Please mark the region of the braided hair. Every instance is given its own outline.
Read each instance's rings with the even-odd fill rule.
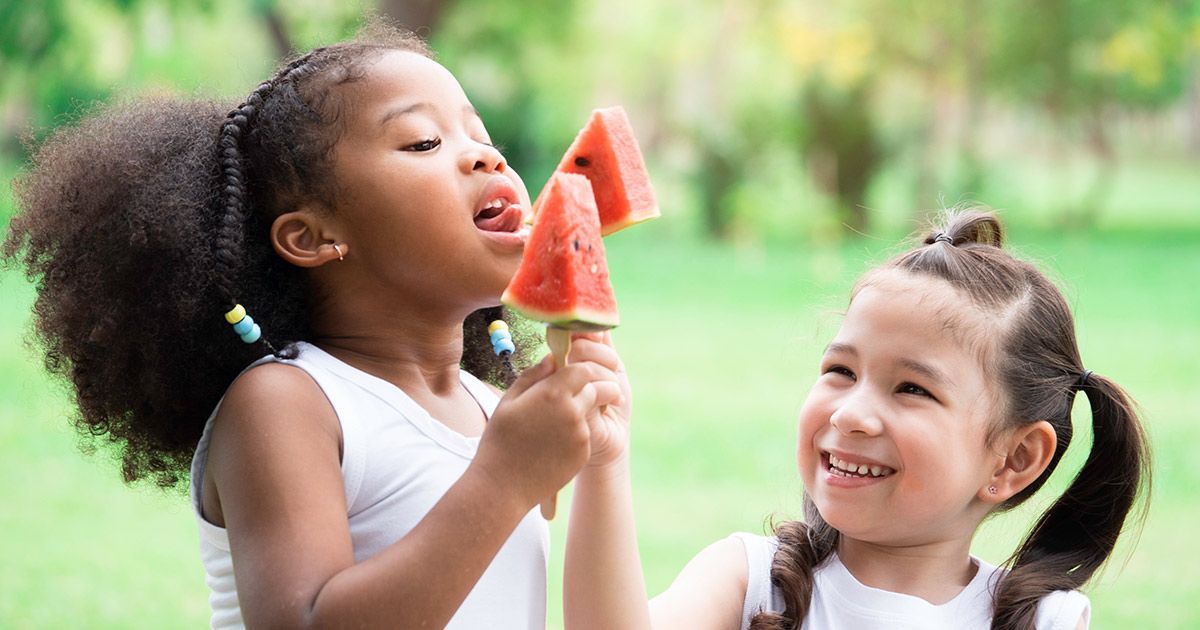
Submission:
[[[38,289],[34,307],[35,335],[49,371],[71,384],[78,412],[74,420],[87,448],[109,444],[118,450],[125,481],[149,479],[163,487],[177,487],[184,481],[205,422],[230,382],[251,362],[266,355],[294,356],[296,341],[311,338],[306,276],[275,253],[268,238],[273,217],[299,202],[318,200],[333,208],[332,151],[341,133],[342,85],[363,79],[369,62],[392,49],[431,55],[420,38],[376,22],[352,41],[317,49],[289,61],[232,110],[228,103],[162,98],[114,101],[55,131],[35,152],[30,165],[13,183],[18,208],[2,247],[5,263],[19,262]],[[463,367],[482,379],[504,387],[513,377],[493,355],[486,329],[489,321],[504,316],[499,307],[473,312],[464,323]],[[242,343],[221,315],[240,302],[262,326],[262,342]],[[528,364],[537,344],[519,324],[512,329],[518,345],[517,368]]]

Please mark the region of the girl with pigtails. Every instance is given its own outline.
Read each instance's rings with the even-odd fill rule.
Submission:
[[[620,466],[629,413],[629,385],[607,335],[577,338],[565,368],[544,360],[515,377],[512,364],[526,368],[534,343],[504,322],[498,299],[521,260],[529,198],[525,186],[496,147],[460,85],[418,39],[376,23],[353,41],[314,50],[289,62],[238,105],[158,99],[114,103],[53,134],[15,185],[19,209],[3,247],[6,260],[21,262],[38,289],[34,318],[48,369],[73,384],[80,431],[120,446],[125,480],[190,485],[215,627],[545,627],[548,527],[535,507],[578,474],[581,482]],[[594,487],[618,498],[628,493],[628,477],[609,474],[580,490],[585,501]],[[569,539],[574,548],[587,551],[590,541]]]
[[[739,533],[710,545],[689,562],[670,587],[648,604],[654,628],[725,629],[952,629],[1037,630],[1088,628],[1091,604],[1080,590],[1109,557],[1139,496],[1150,484],[1148,444],[1130,398],[1116,383],[1088,369],[1079,353],[1071,311],[1059,290],[1037,269],[1002,250],[1002,227],[991,213],[968,211],[951,214],[916,247],[866,274],[855,286],[840,328],[825,350],[818,375],[799,414],[797,459],[804,488],[804,520],[780,523],[770,537]],[[1093,437],[1086,460],[1064,492],[1042,513],[1011,557],[999,569],[970,554],[972,540],[983,520],[1028,501],[1051,477],[1073,439],[1071,412],[1077,396],[1086,396]],[[597,610],[646,609],[646,600],[617,599],[603,582],[567,581],[568,595],[583,603],[567,613],[568,627],[592,627]],[[630,531],[612,540],[633,540]]]

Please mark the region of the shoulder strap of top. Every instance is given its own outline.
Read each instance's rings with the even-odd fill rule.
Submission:
[[[1071,591],[1055,591],[1043,597],[1039,602],[1035,619],[1035,627],[1039,630],[1075,630],[1082,617],[1086,628],[1090,623],[1090,599],[1080,591]]]
[[[742,625],[743,630],[749,627],[750,618],[762,611],[772,611],[772,587],[770,573],[775,553],[778,549],[778,539],[774,537],[766,537],[738,531],[729,537],[742,541],[746,551],[748,572],[747,577],[747,589],[743,606]]]

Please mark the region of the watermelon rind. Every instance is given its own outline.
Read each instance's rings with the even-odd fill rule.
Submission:
[[[599,312],[581,308],[566,312],[542,312],[524,305],[519,306],[511,303],[511,298],[506,290],[500,301],[511,309],[516,311],[528,319],[544,322],[551,326],[579,332],[591,332],[602,331],[617,327],[619,323],[619,318],[612,318],[609,313]]]
[[[545,204],[527,240],[521,264],[500,299],[503,304],[526,317],[571,331],[597,331],[611,329],[620,323],[604,257],[604,247],[600,232],[600,221],[590,181],[584,175],[555,172],[544,189],[538,205]],[[586,269],[590,257],[590,275]]]
[[[628,212],[616,218],[609,216],[609,206],[601,204],[601,235],[606,236],[628,227],[661,216],[643,157],[627,114],[621,106],[615,106],[594,110],[588,122],[578,133],[561,160],[555,171],[586,175],[593,185],[611,190],[614,185],[620,190],[619,194],[628,206]],[[597,174],[589,168],[577,166],[574,161],[586,140],[598,134],[617,142],[624,150],[629,159],[625,161],[615,157],[613,164],[617,169],[613,176],[617,182],[602,184],[596,180]],[[616,146],[605,143],[599,147],[616,151]],[[641,195],[623,187],[630,185],[639,190]],[[601,203],[603,195],[597,192],[597,202]]]

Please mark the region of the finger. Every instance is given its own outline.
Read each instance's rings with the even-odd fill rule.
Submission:
[[[538,363],[522,371],[520,375],[508,389],[507,396],[518,396],[537,383],[551,375],[555,370],[553,359],[552,355],[547,355]]]
[[[551,378],[559,379],[563,387],[572,395],[577,394],[586,384],[597,381],[607,381],[618,382],[618,377],[614,371],[600,364],[590,361],[581,361],[569,365],[557,371]]]
[[[593,382],[586,382],[583,386],[571,399],[585,418],[589,411],[596,407],[597,389]]]
[[[576,362],[591,361],[597,363],[613,371],[619,371],[622,367],[622,363],[615,349],[601,340],[591,339],[582,339],[572,344],[571,360]]]
[[[622,403],[623,393],[620,386],[616,383],[612,381],[594,381],[590,384],[594,392],[594,406],[599,407],[607,405],[618,406]]]

